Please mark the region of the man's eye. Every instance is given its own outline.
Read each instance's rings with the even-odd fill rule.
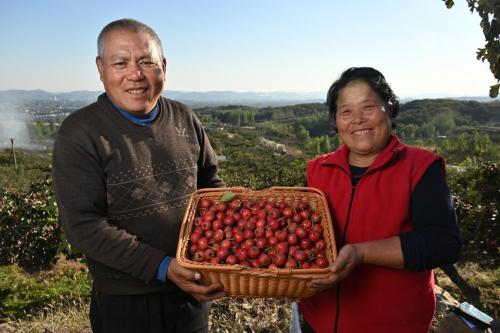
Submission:
[[[112,64],[114,65],[112,66],[119,68],[124,68],[126,66],[126,62],[116,62]]]
[[[155,66],[155,63],[151,61],[142,61],[141,60],[140,65],[146,67],[150,67]]]

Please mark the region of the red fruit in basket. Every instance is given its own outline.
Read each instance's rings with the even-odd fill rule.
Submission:
[[[288,234],[286,230],[279,230],[275,232],[275,236],[279,242],[284,241],[287,239]]]
[[[304,269],[308,269],[312,267],[311,266],[310,263],[306,261],[307,262],[304,262],[300,264],[300,268]]]
[[[295,233],[296,230],[298,226],[295,222],[291,222],[290,224],[289,222],[287,229],[289,233]]]
[[[268,211],[268,217],[271,218],[277,219],[281,217],[281,212],[280,210],[276,208],[272,208],[272,209]]]
[[[297,262],[292,258],[288,258],[285,264],[285,267],[288,268],[297,268]]]
[[[247,249],[243,248],[240,248],[236,250],[235,254],[237,258],[240,262],[247,260],[248,256],[248,254]]]
[[[242,247],[246,249],[250,248],[251,246],[255,245],[255,240],[253,239],[249,239],[245,240],[241,246]]]
[[[317,265],[321,268],[325,268],[328,267],[328,261],[324,258],[316,258],[315,263]]]
[[[194,233],[202,235],[203,233],[203,229],[202,231],[201,227],[197,226],[199,227],[195,227],[193,231],[193,234],[196,234]]]
[[[255,238],[264,238],[265,236],[265,229],[262,227],[258,227],[254,230],[254,234]]]
[[[299,248],[296,246],[291,246],[290,245],[289,250],[288,252],[290,257],[294,258],[295,256],[295,254]]]
[[[211,258],[216,256],[216,254],[214,250],[210,248],[208,248],[204,251],[203,255],[204,259],[209,260]]]
[[[312,242],[316,242],[320,240],[321,238],[322,240],[322,234],[318,232],[314,231],[313,231],[308,235],[308,239]]]
[[[250,263],[246,260],[244,261],[239,262],[239,265],[243,267],[251,267]]]
[[[275,203],[273,202],[267,202],[265,205],[264,209],[269,212],[270,211],[274,209],[275,207]]]
[[[240,213],[243,220],[246,220],[252,216],[252,211],[247,208],[245,208],[241,210]]]
[[[261,253],[258,258],[257,260],[259,263],[261,267],[267,267],[271,262],[271,257],[265,253]]]
[[[230,204],[231,210],[232,208],[235,212],[236,211],[241,207],[242,203],[240,199],[235,199],[231,201]]]
[[[283,211],[283,210],[287,208],[287,203],[284,201],[279,201],[276,206],[278,207],[276,208],[278,208]]]
[[[222,220],[216,219],[218,220],[213,221],[212,225],[212,229],[215,231],[220,230],[218,229],[223,229],[225,225],[224,224]]]
[[[316,252],[324,251],[326,248],[326,242],[322,239],[321,239],[314,243],[313,248]]]
[[[320,225],[322,224],[315,224],[312,226],[312,230],[321,234],[323,234],[324,230],[324,228]]]
[[[238,260],[236,256],[231,254],[232,255],[227,256],[226,260],[225,258],[225,263],[229,265],[234,265],[238,263]]]
[[[224,232],[225,237],[223,238],[228,239],[232,239],[233,237],[233,233],[231,229],[225,229]]]
[[[298,238],[296,234],[288,234],[286,241],[287,241],[289,245],[297,245],[298,243]]]
[[[193,254],[192,260],[196,262],[202,262],[204,260],[204,256],[203,254],[204,252],[200,250],[199,250]]]
[[[309,239],[305,238],[300,241],[300,248],[304,250],[309,249],[311,249],[312,245],[312,243]]]
[[[312,226],[312,221],[308,219],[304,220],[303,219],[301,226],[306,229],[309,230],[311,230]]]
[[[223,220],[226,216],[227,215],[223,212],[217,212],[215,216],[216,216],[216,219],[221,220]]]
[[[244,228],[245,230],[249,230],[251,231],[255,230],[256,226],[256,223],[252,222],[254,221],[248,220],[244,223]]]
[[[320,222],[321,221],[321,217],[320,216],[317,212],[313,212],[310,217],[311,221],[315,224]]]
[[[214,218],[216,217],[214,212],[210,212],[211,211],[207,212],[207,213],[203,215],[203,220],[201,224],[200,223],[200,227],[204,220],[205,221],[211,222],[216,219]]]
[[[279,242],[275,247],[276,253],[286,255],[289,251],[289,244],[286,242]]]
[[[201,234],[199,233],[193,233],[190,238],[191,243],[193,244],[197,244],[200,238],[201,238]]]
[[[268,245],[268,240],[265,238],[258,238],[255,242],[256,246],[262,250],[264,250]]]
[[[280,226],[278,221],[276,219],[272,218],[273,219],[269,219],[268,224],[270,229],[274,231],[278,230]]]
[[[300,224],[302,222],[302,218],[300,214],[296,213],[292,216],[292,222],[294,222],[298,224]]]
[[[202,198],[200,202],[200,207],[207,209],[211,206],[212,206],[212,201],[210,199],[206,198]]]
[[[268,237],[266,237],[268,241],[268,243],[270,246],[274,246],[279,243],[276,237],[272,236]]]
[[[213,235],[213,239],[217,242],[219,242],[223,240],[225,236],[225,234],[223,230],[219,229],[220,230],[216,230]]]
[[[226,259],[230,253],[228,249],[224,248],[220,248],[218,249],[216,254],[218,258],[222,261]]]
[[[267,238],[273,237],[274,235],[274,234],[273,230],[266,228],[265,231],[264,237]]]
[[[197,243],[199,251],[200,250],[206,250],[204,249],[208,248],[208,239],[205,237],[201,237],[198,241]]]
[[[242,219],[242,217],[240,213],[236,213],[232,214],[232,216],[236,222],[241,221]]]
[[[256,227],[259,228],[265,228],[267,224],[266,220],[261,218],[259,218],[256,223]]]
[[[196,252],[198,251],[198,246],[195,244],[191,244],[189,247],[189,253],[191,256]]]
[[[286,263],[287,259],[286,255],[284,254],[276,254],[273,258],[272,262],[278,267],[284,267]]]
[[[217,257],[212,257],[209,262],[212,264],[220,264],[221,262],[221,260]]]
[[[228,239],[223,240],[220,244],[220,248],[223,248],[228,250],[229,249],[230,249],[232,244],[230,240]]]
[[[311,214],[309,210],[301,210],[303,211],[299,211],[301,212],[299,213],[303,220],[305,220],[309,219],[310,215]]]
[[[223,220],[223,224],[226,226],[233,226],[236,222],[235,217],[234,219],[234,215],[232,216],[226,216]]]
[[[227,204],[223,202],[220,202],[215,205],[217,211],[220,212],[224,212],[227,208]]]
[[[199,216],[195,218],[194,221],[194,226],[199,226],[203,220],[204,219],[200,216]]]
[[[212,225],[211,221],[205,220],[204,219],[200,225],[200,228],[204,231],[206,231],[212,229]]]
[[[295,259],[300,262],[303,262],[307,260],[307,256],[304,251],[300,250],[297,250],[294,255],[294,259]]]
[[[253,268],[261,268],[261,266],[257,259],[253,259],[251,260],[250,261],[250,266]]]
[[[301,227],[297,227],[296,231],[295,229],[295,234],[301,239],[306,238],[308,236],[308,232],[303,228]]]
[[[265,220],[267,217],[267,211],[265,210],[259,210],[256,215],[257,215],[258,218],[261,219]]]
[[[251,200],[244,200],[243,202],[243,206],[248,209],[251,209],[254,205],[255,207],[255,202]]]
[[[233,232],[233,237],[235,242],[240,243],[242,243],[245,239],[245,237],[243,233],[244,232],[238,231],[237,232]]]
[[[245,239],[253,239],[254,237],[254,235],[253,230],[246,229],[248,230],[244,230],[243,234]]]
[[[282,216],[286,218],[292,218],[294,214],[293,210],[289,208],[284,208],[286,209],[282,210]]]
[[[248,255],[248,256],[250,259],[254,259],[257,258],[260,254],[260,249],[256,246],[254,245],[247,249]]]
[[[204,233],[204,235],[208,240],[209,238],[209,240],[213,238],[214,232],[213,230],[209,229],[210,230],[206,230]]]
[[[297,202],[296,209],[299,211],[306,210],[310,208],[309,204],[306,202],[299,202],[298,204]]]

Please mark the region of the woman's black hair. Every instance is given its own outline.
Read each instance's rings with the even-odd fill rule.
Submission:
[[[335,81],[330,88],[327,95],[327,99],[326,103],[329,109],[330,116],[336,119],[337,100],[340,92],[349,82],[356,80],[361,80],[368,83],[390,110],[390,114],[391,118],[396,118],[400,108],[398,97],[394,93],[390,86],[386,81],[384,76],[376,69],[369,67],[351,67],[343,72],[338,80]]]

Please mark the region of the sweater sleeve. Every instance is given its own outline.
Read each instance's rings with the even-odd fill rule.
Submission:
[[[404,258],[404,269],[418,271],[426,269],[430,269],[455,262],[458,258],[461,246],[461,239],[451,193],[446,181],[444,172],[438,163],[433,163],[426,171],[415,188],[411,196],[411,205],[410,212],[414,230],[400,235],[401,245]]]
[[[166,253],[141,241],[135,236],[109,222],[107,218],[107,199],[105,177],[102,165],[91,139],[79,130],[78,134],[74,134],[74,129],[61,127],[54,146],[53,159],[53,172],[56,198],[58,205],[60,223],[69,242],[87,256],[92,259],[119,271],[129,274],[133,277],[148,282],[155,278],[156,270]]]

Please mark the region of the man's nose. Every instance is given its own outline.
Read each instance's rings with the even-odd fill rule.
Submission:
[[[130,80],[135,81],[142,80],[144,77],[143,69],[141,67],[138,63],[133,63],[130,65],[129,74],[128,72],[129,78]]]

